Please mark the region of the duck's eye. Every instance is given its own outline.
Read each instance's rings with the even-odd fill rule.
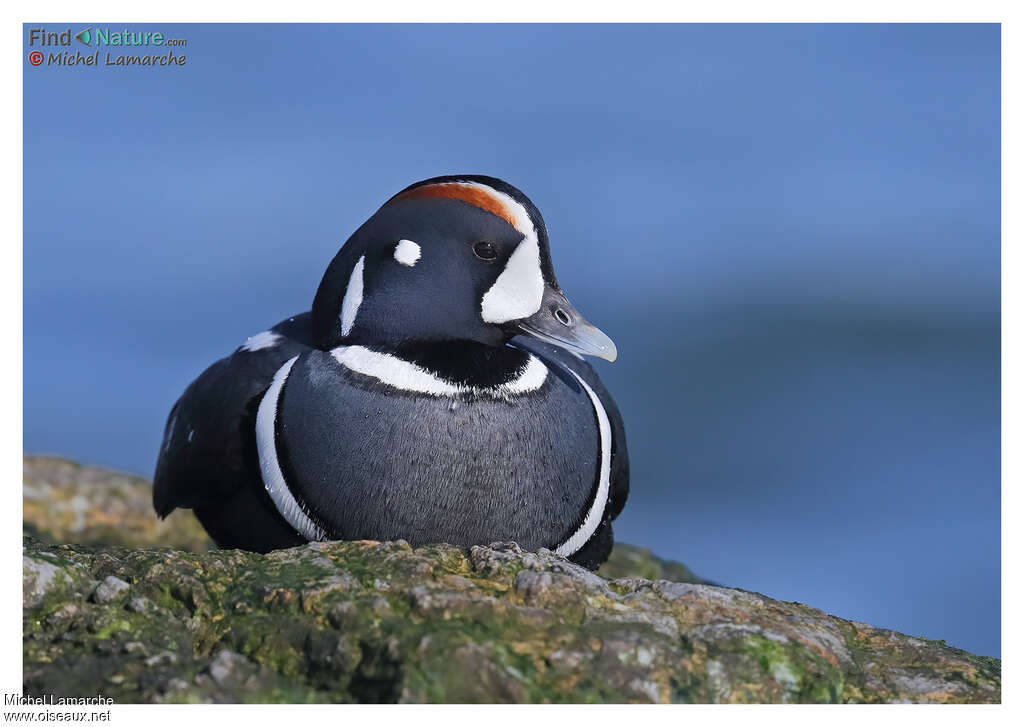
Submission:
[[[492,243],[484,241],[474,243],[473,250],[475,255],[482,260],[494,260],[497,256],[497,249]]]

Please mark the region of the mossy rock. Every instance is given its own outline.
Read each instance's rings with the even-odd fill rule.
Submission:
[[[210,550],[198,535],[175,541],[196,550],[153,546],[172,531],[143,532],[143,546],[52,543],[98,532],[78,521],[58,529],[37,518],[28,530],[46,534],[51,543],[27,534],[24,539],[24,690],[27,695],[94,696],[99,693],[123,702],[999,702],[1000,662],[930,641],[838,618],[801,604],[776,601],[759,594],[680,580],[697,580],[683,565],[660,561],[638,547],[619,550],[598,576],[548,551],[527,554],[512,543],[470,548],[436,545],[413,548],[406,543],[348,542],[317,543],[267,554]]]
[[[127,547],[170,546],[196,552],[207,550],[213,545],[201,525],[189,511],[176,511],[163,521],[156,517],[151,504],[152,486],[148,479],[97,467],[83,465],[58,457],[26,455],[23,459],[23,516],[25,533],[53,542],[104,545],[119,545]]]

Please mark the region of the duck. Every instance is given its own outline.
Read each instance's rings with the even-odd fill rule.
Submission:
[[[447,175],[416,182],[391,197],[350,236],[327,267],[309,309],[245,340],[234,352],[210,365],[187,387],[168,415],[153,479],[153,506],[160,519],[179,508],[191,509],[218,547],[264,552],[325,540],[403,540],[414,546],[441,542],[464,547],[510,541],[531,552],[545,548],[593,571],[609,557],[614,541],[612,523],[623,509],[629,492],[629,466],[623,420],[616,403],[585,356],[616,360],[616,344],[575,309],[555,278],[546,226],[537,207],[518,188],[486,175]]]

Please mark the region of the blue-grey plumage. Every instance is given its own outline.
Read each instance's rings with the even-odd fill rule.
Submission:
[[[612,544],[611,522],[621,511],[628,493],[628,458],[621,415],[593,369],[578,354],[615,358],[614,344],[574,310],[555,280],[544,222],[523,193],[493,177],[461,176],[425,180],[394,196],[348,240],[325,273],[311,310],[252,337],[227,358],[215,363],[190,385],[170,414],[154,481],[154,505],[161,517],[177,507],[191,507],[219,545],[265,551],[317,539],[404,539],[413,543],[444,542],[466,545],[512,540],[529,549],[547,547],[593,569],[606,558]]]
[[[276,415],[278,456],[287,452],[286,478],[295,497],[305,503],[326,532],[341,539],[405,539],[411,542],[483,543],[514,540],[526,549],[553,548],[569,539],[592,501],[598,473],[599,436],[592,403],[578,382],[548,375],[536,390],[507,398],[468,391],[441,396],[397,390],[373,377],[348,369],[328,352],[314,351],[301,356],[290,371]]]

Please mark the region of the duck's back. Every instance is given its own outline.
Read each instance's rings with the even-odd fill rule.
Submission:
[[[217,361],[192,382],[172,408],[167,421],[154,476],[153,508],[163,518],[176,508],[191,508],[218,546],[263,551],[300,544],[303,540],[280,516],[262,485],[256,453],[255,418],[260,398],[271,382],[273,375],[287,359],[311,349],[310,316],[306,313],[288,319],[267,331],[251,337],[231,355]]]

